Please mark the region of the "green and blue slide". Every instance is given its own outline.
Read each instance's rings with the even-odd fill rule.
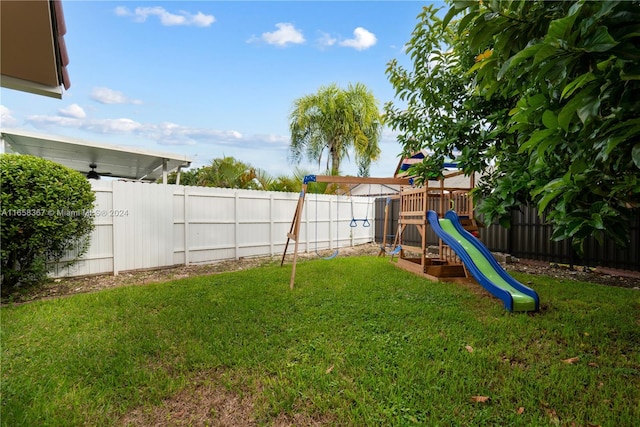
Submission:
[[[535,291],[520,283],[508,274],[494,258],[490,251],[475,237],[463,228],[455,211],[451,210],[446,213],[444,218],[440,219],[435,211],[428,211],[427,217],[436,234],[451,248],[461,260],[467,269],[480,285],[493,295],[503,301],[505,308],[510,311],[539,311],[539,297]]]

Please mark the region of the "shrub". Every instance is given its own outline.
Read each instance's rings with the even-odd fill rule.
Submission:
[[[59,261],[70,251],[75,251],[76,257],[64,264],[71,265],[88,250],[90,234],[94,227],[92,210],[95,196],[87,179],[80,173],[51,161],[29,155],[1,154],[0,159],[0,180],[1,214],[0,218],[1,286],[2,296],[6,296],[15,291],[18,287],[36,284],[45,278],[50,265]]]

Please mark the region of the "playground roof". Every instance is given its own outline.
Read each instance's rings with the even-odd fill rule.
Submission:
[[[473,181],[470,180],[471,176],[465,176],[463,172],[457,167],[459,167],[458,163],[452,161],[443,163],[444,175],[443,181],[445,187],[459,188],[474,187],[476,182],[480,177],[479,173],[474,174]],[[431,154],[426,150],[422,150],[409,157],[401,159],[399,162],[395,172],[394,177],[401,178],[409,177],[408,171],[410,167],[421,162]],[[429,185],[433,185],[438,180],[435,180]]]
[[[398,165],[394,174],[395,177],[404,177],[408,176],[408,169],[412,166],[416,164],[420,163],[431,154],[425,149],[411,155],[410,157],[401,159],[398,164]],[[458,164],[453,161],[449,162],[445,162],[443,165],[443,168],[450,169],[458,169]]]

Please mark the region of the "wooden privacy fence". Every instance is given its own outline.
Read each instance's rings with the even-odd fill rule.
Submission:
[[[54,277],[75,276],[110,273],[115,274],[126,271],[205,263],[259,256],[273,256],[282,254],[298,199],[298,193],[269,192],[101,180],[91,182],[96,195],[95,216],[95,227],[88,252],[72,267],[52,269],[51,273]],[[310,194],[301,218],[299,251],[332,250],[374,241],[373,198]],[[356,216],[370,215],[371,227],[350,227],[353,211]]]
[[[498,225],[480,228],[480,239],[491,251],[507,253],[519,258],[566,264],[594,266],[640,271],[640,215],[636,216],[630,224],[630,245],[626,248],[619,248],[609,239],[605,238],[602,246],[592,237],[585,242],[583,258],[578,258],[569,241],[551,242],[552,226],[545,223],[544,218],[538,218],[536,207],[524,206],[518,211],[512,213],[512,227],[507,229]],[[400,205],[398,200],[391,200],[389,207],[389,223],[385,231],[383,221],[376,221],[375,242],[382,242],[385,233],[388,241],[393,241],[393,235],[397,229]],[[421,237],[416,230],[407,230],[403,236],[403,241],[410,245],[419,245]],[[384,218],[386,199],[378,198],[375,204],[376,218]],[[438,236],[427,226],[427,245],[438,246]]]

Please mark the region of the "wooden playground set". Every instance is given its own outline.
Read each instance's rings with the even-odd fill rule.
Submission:
[[[427,231],[429,224],[427,217],[428,211],[435,211],[441,219],[448,210],[455,210],[460,218],[463,226],[466,230],[477,235],[478,226],[474,216],[474,208],[470,193],[474,186],[474,176],[468,177],[469,185],[460,187],[446,186],[446,180],[463,174],[460,170],[446,175],[435,183],[431,181],[419,188],[403,188],[399,195],[395,197],[400,199],[400,209],[398,221],[398,228],[395,234],[391,252],[393,261],[397,252],[397,266],[434,281],[464,278],[469,278],[469,275],[460,259],[448,244],[439,239],[438,256],[429,256],[427,245]],[[416,227],[421,237],[421,246],[410,246],[402,239],[409,227]],[[382,244],[382,248],[387,247],[386,234]],[[388,228],[385,222],[384,230]],[[382,249],[380,255],[384,255]]]
[[[508,311],[539,311],[539,299],[536,292],[515,280],[498,264],[491,253],[478,239],[478,226],[474,217],[474,205],[470,194],[475,185],[475,176],[468,177],[468,186],[460,185],[463,171],[446,171],[439,180],[425,182],[422,187],[415,187],[411,178],[404,176],[389,178],[378,178],[308,175],[304,179],[282,257],[281,267],[284,263],[290,241],[295,242],[290,283],[290,289],[294,288],[303,210],[309,182],[316,182],[351,185],[358,184],[399,185],[399,193],[386,199],[400,198],[400,207],[397,231],[392,236],[393,242],[388,245],[386,232],[389,221],[388,202],[385,211],[384,225],[385,235],[378,255],[391,255],[391,260],[398,267],[434,281],[474,280],[502,302]],[[427,246],[427,232],[429,226],[439,237],[438,255],[430,256]],[[421,246],[411,245],[404,241],[403,236],[410,227],[415,227],[420,235]],[[447,185],[447,181],[457,177],[458,185]]]
[[[442,218],[446,211],[452,209],[456,210],[467,231],[477,232],[478,228],[473,215],[473,205],[470,194],[474,186],[474,176],[468,177],[469,186],[457,187],[445,186],[446,181],[463,174],[460,170],[445,175],[441,180],[428,182],[420,188],[413,187],[413,179],[406,177],[382,178],[350,177],[311,175],[305,177],[287,239],[281,263],[283,264],[291,239],[295,242],[290,288],[294,287],[301,219],[309,183],[316,182],[339,184],[371,184],[400,185],[400,193],[387,199],[400,199],[400,210],[396,234],[389,236],[385,234],[379,255],[391,254],[391,260],[399,267],[433,280],[450,280],[470,277],[461,261],[446,243],[440,239],[438,257],[429,256],[427,245],[428,210],[433,210]],[[416,227],[421,237],[421,246],[412,246],[404,243],[403,236],[409,227]],[[388,209],[385,209],[384,230],[388,230]],[[394,242],[387,242],[388,237],[392,238]]]

